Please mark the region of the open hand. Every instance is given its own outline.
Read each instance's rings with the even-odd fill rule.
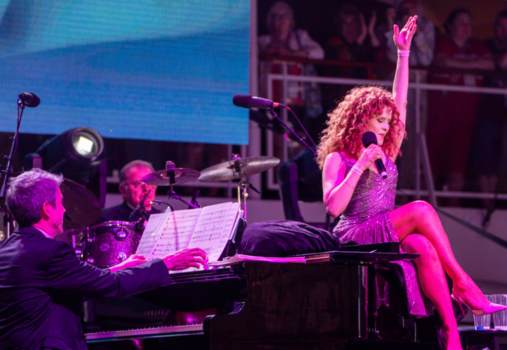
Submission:
[[[417,23],[416,25],[417,16],[414,16],[409,18],[409,19],[400,33],[399,28],[395,23],[394,28],[394,33],[393,37],[396,47],[400,50],[409,50],[411,44],[412,38],[415,33],[417,29]]]
[[[119,271],[120,270],[131,267],[135,267],[144,263],[147,262],[146,258],[142,255],[137,255],[133,254],[125,260],[119,264],[112,267],[110,269],[111,272]]]
[[[198,248],[187,248],[166,256],[162,258],[166,265],[169,270],[181,270],[186,269],[190,267],[194,267],[199,268],[207,263],[206,257],[206,253],[202,249]]]

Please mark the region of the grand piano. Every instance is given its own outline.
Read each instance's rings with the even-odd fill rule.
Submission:
[[[435,343],[415,342],[415,336],[408,340],[400,341],[381,340],[376,329],[375,304],[375,275],[377,267],[389,261],[414,258],[418,255],[382,252],[336,251],[306,255],[306,264],[249,261],[213,270],[174,274],[170,285],[136,296],[140,299],[146,300],[165,309],[186,311],[201,310],[218,305],[230,304],[229,312],[217,312],[206,317],[204,322],[195,324],[112,330],[102,330],[85,334],[89,350],[111,349],[281,349],[440,349]]]

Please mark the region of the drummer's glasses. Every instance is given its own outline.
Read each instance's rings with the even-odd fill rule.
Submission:
[[[154,188],[158,186],[154,185],[150,185],[146,183],[139,180],[131,182],[125,182],[124,185],[132,185],[132,187],[137,188],[139,188],[144,185],[145,186],[149,188]]]

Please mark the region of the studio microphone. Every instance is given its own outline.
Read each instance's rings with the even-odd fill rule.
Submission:
[[[373,132],[369,131],[368,131],[363,134],[362,139],[363,144],[365,148],[366,148],[372,144],[377,144],[377,140],[376,136]],[[377,159],[374,162],[379,173],[382,177],[383,179],[387,179],[387,174],[386,169],[382,160],[383,159]]]
[[[233,98],[233,104],[236,106],[246,108],[273,109],[271,108],[282,107],[286,108],[287,106],[279,103],[255,96],[247,95],[235,95]]]
[[[39,97],[33,93],[27,92],[23,92],[25,93],[21,93],[18,97],[18,99],[24,106],[33,108],[38,106],[41,102]]]
[[[140,202],[137,207],[133,210],[128,219],[128,221],[132,222],[136,220],[139,215],[144,208],[144,204],[147,198],[151,191],[152,190],[148,190],[148,191],[144,197]]]

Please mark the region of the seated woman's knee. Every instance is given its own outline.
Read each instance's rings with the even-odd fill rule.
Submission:
[[[429,257],[433,256],[437,256],[436,250],[430,240],[424,236],[420,234],[411,234],[405,238],[402,242],[402,249],[408,253],[420,254],[421,256],[425,256]]]
[[[435,211],[432,205],[425,201],[424,201],[418,200],[420,201],[415,201],[410,204],[413,205],[414,209],[418,214],[425,213],[434,213]]]
[[[434,215],[436,215],[436,213],[432,205],[427,202],[423,201],[416,201],[411,203],[410,202],[411,208],[411,216],[412,220],[419,223],[429,219]]]

